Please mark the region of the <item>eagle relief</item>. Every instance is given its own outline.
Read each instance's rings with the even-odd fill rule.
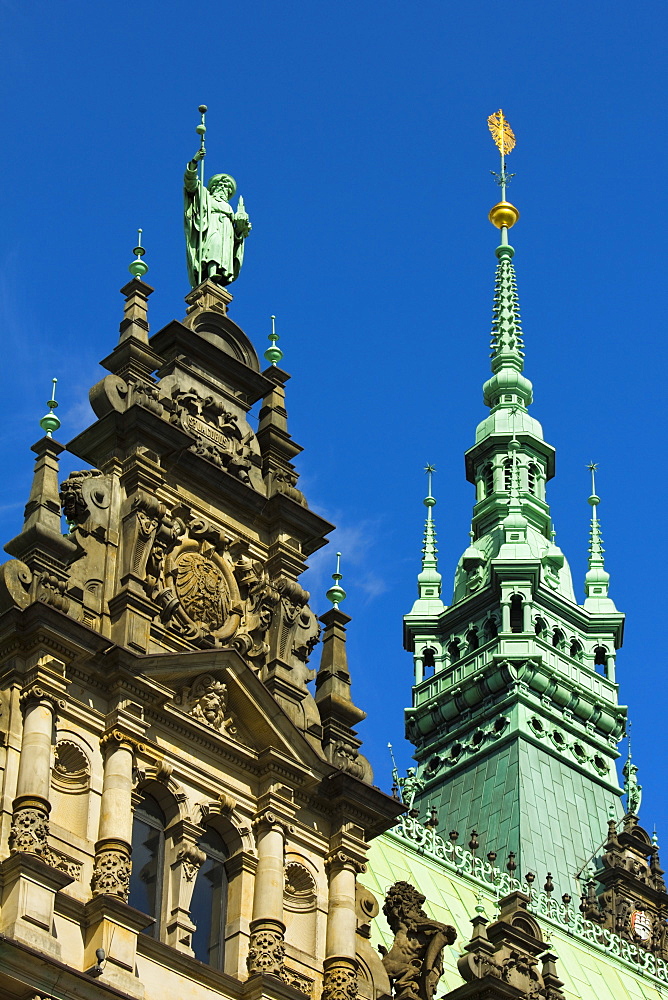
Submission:
[[[181,604],[189,618],[196,623],[204,626],[210,631],[215,632],[221,628],[227,617],[229,606],[229,589],[222,574],[211,561],[198,552],[186,552],[177,561],[175,567],[175,588]]]

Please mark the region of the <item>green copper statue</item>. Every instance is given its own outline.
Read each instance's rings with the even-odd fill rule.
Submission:
[[[202,177],[198,177],[198,165],[205,155],[204,144],[187,165],[184,178],[184,214],[188,275],[193,288],[208,278],[222,285],[228,285],[238,277],[242,265],[245,239],[252,228],[240,195],[236,213],[228,201],[236,191],[236,184],[233,178],[226,174],[213,175],[205,188]]]

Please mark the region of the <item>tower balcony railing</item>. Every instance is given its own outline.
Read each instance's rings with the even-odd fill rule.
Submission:
[[[502,633],[476,650],[464,653],[459,659],[443,666],[414,687],[414,708],[427,704],[500,659],[515,661],[525,659],[540,660],[547,669],[586,690],[596,699],[617,704],[617,685],[604,676],[596,672],[594,666],[571,656],[567,650],[554,647],[550,642],[532,633]]]

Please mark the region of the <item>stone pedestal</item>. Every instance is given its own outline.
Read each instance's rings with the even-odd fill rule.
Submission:
[[[46,863],[35,853],[21,851],[13,854],[0,863],[0,933],[54,957],[60,958],[60,945],[54,936],[54,907],[56,893],[73,881],[72,877]]]
[[[83,924],[85,929],[84,950],[84,969],[92,968],[97,964],[96,949],[103,949],[105,954],[101,979],[138,998],[144,998],[144,987],[135,975],[137,935],[153,923],[153,918],[139,911],[112,895],[97,895],[86,904]]]

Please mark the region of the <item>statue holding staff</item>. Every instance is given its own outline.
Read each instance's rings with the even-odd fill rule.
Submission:
[[[186,167],[184,178],[184,220],[188,273],[193,288],[205,280],[210,279],[222,285],[228,285],[238,277],[243,261],[244,241],[252,228],[241,195],[235,212],[229,201],[236,191],[236,182],[229,174],[215,174],[204,186],[203,163],[206,152],[204,146],[204,111],[200,108],[203,123],[196,128],[201,137],[201,146]]]

